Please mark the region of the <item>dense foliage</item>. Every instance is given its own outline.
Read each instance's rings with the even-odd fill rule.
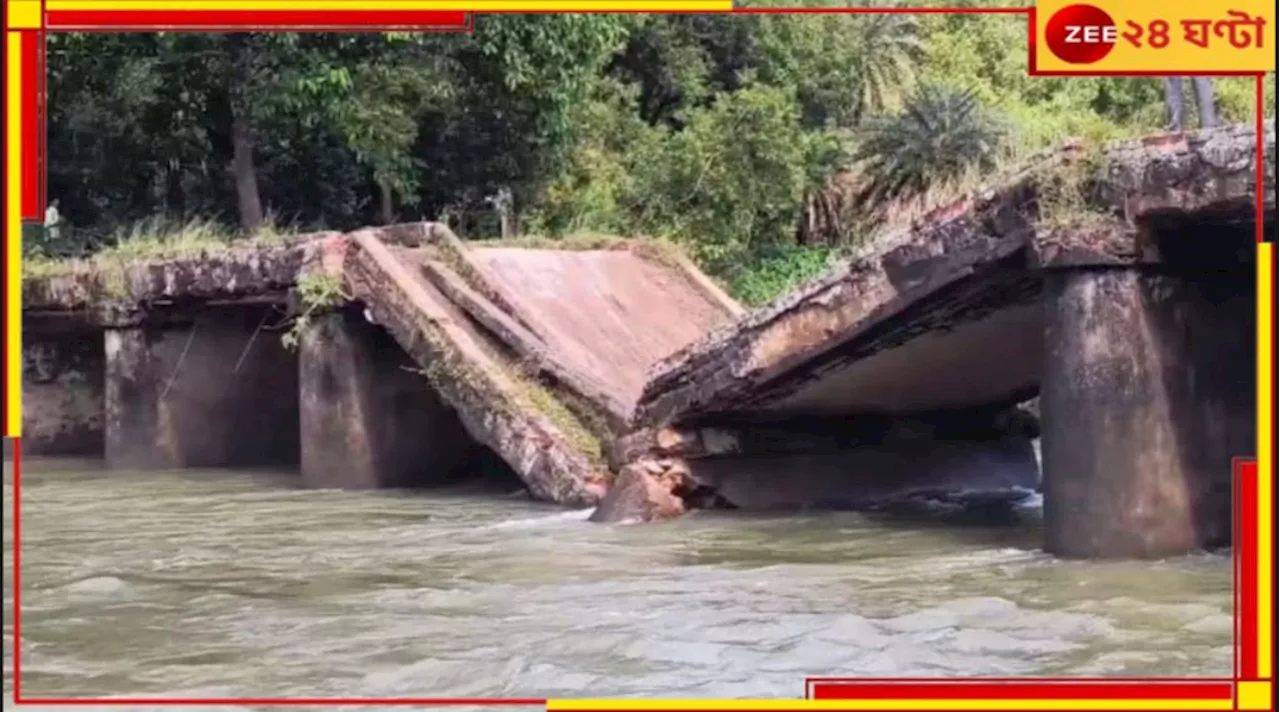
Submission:
[[[1166,84],[1154,78],[1037,78],[1026,75],[1025,19],[1007,15],[588,15],[481,15],[474,34],[58,34],[49,36],[49,191],[72,228],[60,231],[62,241],[99,241],[144,219],[213,220],[247,233],[269,223],[337,229],[400,220],[446,219],[466,238],[518,232],[555,236],[579,232],[642,234],[676,239],[748,301],[759,301],[822,268],[830,249],[863,240],[876,226],[941,190],[1066,136],[1103,139],[1159,129],[1167,123]],[[1251,117],[1254,87],[1248,79],[1219,79],[1213,88],[1219,121],[1242,121]],[[69,247],[37,238],[29,246],[52,252]]]

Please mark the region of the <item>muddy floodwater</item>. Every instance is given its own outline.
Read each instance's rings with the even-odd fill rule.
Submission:
[[[26,459],[22,477],[21,665],[24,696],[529,696],[801,697],[805,675],[1230,675],[1232,660],[1231,565],[1227,552],[1142,563],[1063,562],[1040,552],[1039,513],[1024,508],[1015,524],[972,523],[936,515],[890,518],[847,512],[762,517],[710,511],[665,524],[622,527],[586,523],[587,511],[566,511],[508,494],[459,490],[408,494],[303,490],[288,473],[205,471],[103,473],[99,463]],[[7,708],[11,702],[13,665],[12,470],[5,464],[4,682]]]

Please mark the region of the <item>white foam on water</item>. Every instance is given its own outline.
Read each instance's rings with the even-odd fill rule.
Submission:
[[[121,579],[114,576],[106,575],[104,576],[95,576],[70,583],[65,586],[65,591],[73,595],[94,597],[99,596],[115,595],[127,589],[127,583]]]
[[[553,525],[566,522],[586,521],[595,508],[586,508],[586,509],[563,512],[542,516],[509,520],[480,528],[486,530],[520,529],[525,528],[534,528]]]
[[[1043,497],[1042,493],[1031,490],[1027,490],[1028,496],[1015,504],[1016,508],[1022,510],[1039,511],[1043,511]]]

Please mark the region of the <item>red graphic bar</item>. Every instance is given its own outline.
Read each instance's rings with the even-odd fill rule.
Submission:
[[[20,629],[21,569],[21,552],[19,543],[21,530],[20,481],[21,459],[21,438],[13,438],[10,442],[12,462],[12,530],[13,534],[12,569],[12,598],[13,602],[12,619],[13,643],[12,663],[13,677],[12,687],[15,706],[21,703],[20,681],[20,659],[21,637]],[[8,310],[0,310],[1,314]]]
[[[1233,698],[1234,686],[1230,681],[1162,682],[1136,681],[1031,681],[1025,679],[1004,681],[922,681],[918,680],[884,681],[810,681],[810,699],[909,699],[913,700],[954,699],[984,699],[999,700],[1022,699],[1122,700],[1229,700]]]
[[[367,28],[371,30],[402,29],[452,31],[469,31],[472,27],[470,13],[463,11],[409,10],[336,10],[322,11],[300,10],[117,10],[49,10],[46,14],[46,27],[52,30],[117,31],[131,29],[162,29],[201,30],[236,28],[302,29]]]
[[[37,220],[42,218],[44,210],[42,199],[41,158],[40,144],[43,126],[40,109],[43,86],[43,68],[41,57],[42,34],[37,31],[22,31],[19,38],[21,59],[20,114],[22,123],[21,130],[21,184],[22,196],[19,213],[23,219]]]
[[[545,707],[547,699],[541,698],[305,698],[158,698],[136,697],[70,698],[23,697],[15,698],[18,704],[38,704],[52,706],[113,706],[126,709],[140,705],[184,708],[210,706],[302,706],[306,707],[329,706],[416,707],[435,706],[518,706]]]
[[[737,14],[1021,14],[1033,11],[1033,7],[918,7],[914,6],[892,7],[862,7],[852,8],[837,6],[833,7],[732,7],[731,12]]]
[[[1236,506],[1237,524],[1235,547],[1237,608],[1236,615],[1238,649],[1237,653],[1238,677],[1244,680],[1254,680],[1262,678],[1258,663],[1258,528],[1258,470],[1256,461],[1239,459],[1233,463],[1236,476],[1237,500]]]

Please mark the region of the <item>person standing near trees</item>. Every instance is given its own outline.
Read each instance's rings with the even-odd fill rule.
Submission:
[[[1191,77],[1196,107],[1198,111],[1200,128],[1212,128],[1218,125],[1216,98],[1212,78],[1203,76]],[[1183,131],[1187,124],[1184,110],[1185,98],[1183,76],[1166,77],[1164,91],[1168,123],[1172,131]]]
[[[44,225],[46,241],[56,241],[60,235],[62,219],[58,210],[59,200],[56,198],[50,201],[45,213]]]

